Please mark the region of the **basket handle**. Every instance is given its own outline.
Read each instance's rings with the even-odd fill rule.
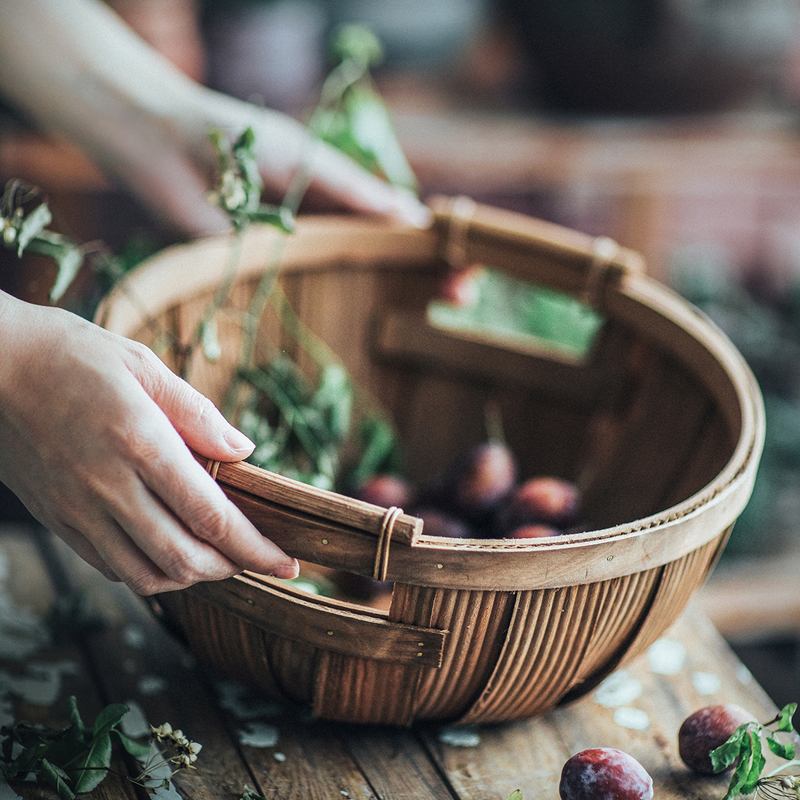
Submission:
[[[422,532],[423,521],[395,507],[388,509],[321,489],[257,467],[246,462],[220,462],[194,454],[196,458],[218,482],[226,494],[261,532],[290,555],[325,566],[371,575],[378,581],[388,578],[390,545],[415,547]]]
[[[443,257],[454,270],[478,263],[488,265],[520,279],[544,284],[573,295],[591,307],[601,307],[605,290],[630,271],[644,274],[645,262],[641,254],[621,246],[606,236],[595,237],[546,221],[476,203],[468,197],[451,197],[435,196],[428,203],[434,214],[434,223],[441,236]]]

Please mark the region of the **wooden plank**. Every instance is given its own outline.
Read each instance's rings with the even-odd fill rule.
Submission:
[[[39,530],[29,526],[14,528],[3,526],[0,530],[0,690],[0,725],[21,721],[58,728],[68,726],[67,698],[74,695],[84,723],[89,727],[107,701],[94,682],[94,670],[82,651],[77,632],[57,639],[58,629],[48,626],[46,620],[59,594],[65,595],[71,588],[63,576],[50,574],[42,560],[37,541]],[[112,772],[87,798],[94,800],[134,800],[136,795],[131,785],[120,773],[125,773],[125,764],[116,756],[112,762]],[[14,782],[14,790],[23,798],[56,799],[56,793],[31,782]]]
[[[785,636],[793,637],[800,633],[800,592],[798,588],[798,576],[800,572],[800,552],[789,552],[779,556],[743,559],[720,565],[698,595],[698,603],[723,635],[729,640],[740,642],[754,642]]]
[[[127,703],[141,712],[149,723],[155,725],[167,722],[204,746],[196,770],[185,771],[176,776],[174,782],[185,795],[195,800],[216,800],[241,797],[245,785],[252,785],[252,776],[242,759],[222,717],[214,694],[186,650],[162,628],[139,597],[122,585],[108,581],[78,558],[69,548],[56,539],[55,548],[76,584],[90,594],[99,608],[116,609],[117,619],[102,634],[91,638],[86,644],[98,684],[110,702]]]

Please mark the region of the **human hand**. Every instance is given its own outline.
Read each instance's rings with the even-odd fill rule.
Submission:
[[[236,137],[249,125],[256,134],[259,166],[272,202],[281,199],[292,177],[310,152],[308,130],[291,117],[212,91],[187,77],[135,34],[100,0],[4,0],[0,5],[0,94],[45,129],[69,137],[107,174],[128,187],[166,223],[185,235],[206,235],[229,230],[227,215],[205,200],[218,160],[208,137],[212,127]],[[394,188],[368,173],[330,145],[315,141],[309,166],[309,197],[317,206],[371,213],[423,227],[429,222],[428,210],[408,192]]]
[[[148,348],[104,330],[68,312],[24,303],[0,292],[0,342],[4,354],[0,364],[0,479],[16,493],[35,517],[108,578],[124,582],[136,593],[146,595],[184,588],[197,582],[224,579],[246,569],[283,578],[296,577],[298,564],[257,531],[195,459],[189,449],[219,461],[239,461],[252,451],[252,443],[227,423],[210,401],[172,373]]]

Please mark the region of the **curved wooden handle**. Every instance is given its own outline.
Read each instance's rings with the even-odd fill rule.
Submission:
[[[608,237],[594,237],[559,225],[520,214],[475,203],[467,198],[436,196],[429,201],[442,241],[442,255],[455,267],[478,263],[493,267],[520,279],[541,283],[570,294],[593,306],[601,304],[605,287],[630,271],[645,272],[644,259],[639,253],[619,245]]]
[[[325,566],[373,575],[378,581],[386,578],[390,539],[392,546],[415,546],[422,531],[423,520],[403,513],[401,509],[388,509],[312,486],[244,462],[218,462],[196,455],[197,460],[212,474],[228,496],[261,532],[290,555]]]

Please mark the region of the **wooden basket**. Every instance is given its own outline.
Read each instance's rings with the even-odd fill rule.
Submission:
[[[284,242],[280,282],[301,318],[338,354],[357,382],[391,411],[406,448],[410,476],[430,475],[485,436],[484,409],[488,400],[501,408],[504,429],[524,474],[556,474],[580,482],[593,531],[539,540],[456,540],[426,536],[420,520],[290,480],[247,464],[220,464],[215,476],[227,494],[269,538],[299,559],[367,575],[384,572],[395,583],[389,613],[308,594],[277,580],[249,573],[158,597],[167,621],[181,629],[198,659],[273,696],[310,704],[318,717],[346,721],[408,725],[418,720],[477,723],[535,716],[580,696],[649,646],[674,621],[711,570],[751,492],[764,437],[763,407],[754,377],[729,340],[693,307],[642,273],[639,256],[612,243],[513,213],[441,199],[433,204],[437,219],[430,230],[407,229],[360,218],[306,218]],[[431,326],[425,315],[448,256],[451,261],[477,262],[581,298],[604,314],[605,322],[586,361],[556,358],[533,347],[456,334]],[[226,272],[231,241],[220,237],[166,250],[133,272],[102,304],[97,321],[111,330],[151,344],[160,326],[186,342]],[[192,383],[218,403],[225,393],[238,349],[239,327],[220,314],[223,358],[212,365],[199,357],[189,373]],[[279,235],[259,227],[248,231],[229,305],[245,307]],[[164,357],[175,367],[180,347]]]

